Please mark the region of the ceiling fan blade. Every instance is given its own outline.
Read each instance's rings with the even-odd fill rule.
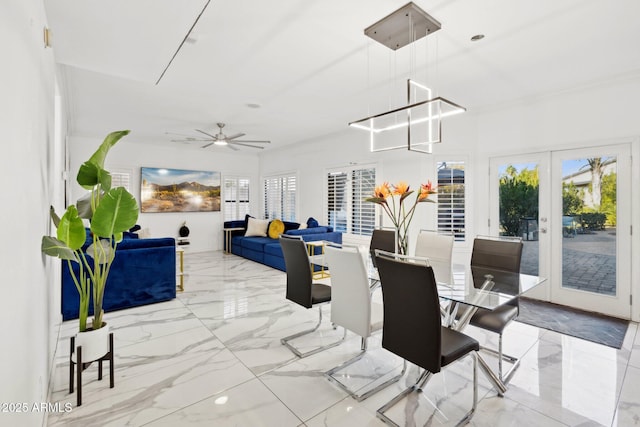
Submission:
[[[229,141],[228,144],[231,145],[238,145],[253,148],[260,149],[264,149],[264,147],[260,146],[256,146],[236,141]]]
[[[236,141],[232,141],[235,142],[254,143],[257,143],[270,144],[271,141],[263,140],[238,140]]]
[[[239,133],[231,136],[227,136],[226,138],[227,142],[228,140],[232,140],[240,137],[246,135],[243,133]]]
[[[173,139],[169,141],[174,142],[207,142],[212,140],[210,139],[206,139],[190,138],[186,138],[184,139]]]
[[[170,132],[165,132],[165,135],[172,135],[181,136],[189,138],[194,137],[192,134],[186,134]]]
[[[211,143],[206,144],[200,148],[206,148],[214,144],[214,142],[209,142]]]
[[[213,135],[211,134],[198,129],[195,129],[195,130],[212,138],[215,140],[219,139],[218,138],[216,135]]]
[[[240,150],[236,147],[235,147],[231,144],[227,144],[227,147],[235,151],[236,151]]]

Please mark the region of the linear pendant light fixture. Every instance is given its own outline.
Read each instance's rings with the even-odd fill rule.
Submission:
[[[441,118],[465,112],[465,108],[442,97],[433,97],[431,89],[413,80],[407,79],[407,105],[382,113],[377,114],[349,123],[352,127],[365,130],[370,133],[370,150],[374,152],[405,148],[411,151],[426,153],[432,153],[432,144],[441,142]],[[399,49],[441,29],[441,24],[416,5],[411,2],[367,28],[364,32],[368,36],[393,50]]]

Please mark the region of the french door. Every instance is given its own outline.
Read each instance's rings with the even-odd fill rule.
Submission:
[[[516,235],[523,238],[524,248],[521,269],[522,273],[535,274],[547,278],[546,283],[531,292],[529,296],[565,305],[624,318],[630,318],[630,303],[631,251],[630,224],[631,218],[630,145],[625,144],[577,149],[553,151],[520,156],[496,157],[491,159],[491,203],[490,230],[492,235]]]

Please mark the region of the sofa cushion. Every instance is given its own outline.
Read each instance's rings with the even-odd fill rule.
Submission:
[[[248,223],[247,228],[245,233],[245,237],[257,236],[262,237],[267,237],[267,229],[269,224],[269,220],[262,220],[250,217],[248,219]]]
[[[276,243],[272,243],[264,245],[264,253],[267,254],[276,256],[283,257],[282,249],[280,244],[281,243],[277,242]]]
[[[318,227],[308,228],[304,229],[292,230],[287,231],[285,234],[299,236],[311,234],[325,233],[329,231],[328,227],[320,226]]]
[[[307,227],[310,228],[314,228],[319,226],[319,224],[317,220],[315,218],[311,217],[307,219]]]
[[[117,251],[131,249],[152,248],[168,246],[175,246],[175,238],[151,238],[149,239],[124,239],[119,243],[117,247]]]
[[[280,220],[276,219],[270,222],[268,229],[268,237],[273,238],[271,239],[276,239],[285,231],[285,227],[284,223]]]
[[[267,237],[245,237],[240,241],[240,245],[245,248],[255,251],[264,252],[264,246],[274,242],[274,240]]]
[[[294,229],[298,229],[300,226],[300,224],[296,222],[284,221],[283,222],[285,226],[285,231],[291,230]]]

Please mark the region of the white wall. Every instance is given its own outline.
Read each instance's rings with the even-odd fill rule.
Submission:
[[[47,401],[47,389],[60,319],[59,306],[55,305],[55,295],[59,295],[59,262],[42,255],[40,250],[41,236],[50,232],[51,226],[48,210],[49,205],[59,206],[62,181],[59,176],[62,150],[54,144],[55,71],[52,51],[43,46],[43,29],[46,25],[44,8],[41,0],[6,0],[0,7],[0,46],[5,59],[0,70],[2,93],[0,100],[0,133],[2,140],[3,154],[0,159],[0,168],[4,181],[2,219],[3,224],[2,293],[0,300],[0,316],[2,349],[0,356],[0,402],[33,404]],[[0,413],[0,425],[35,426],[44,423],[45,414],[36,412],[18,414]]]
[[[109,152],[105,165],[107,169],[125,169],[131,172],[131,192],[140,204],[140,167],[170,168],[189,170],[218,171],[222,173],[222,180],[226,176],[244,176],[250,178],[251,186],[252,213],[258,213],[260,197],[258,171],[258,156],[245,151],[241,154],[227,153],[221,150],[188,149],[154,145],[137,139],[133,128],[131,133],[120,140]],[[185,220],[190,230],[190,251],[221,250],[223,241],[223,216],[222,212],[157,213],[141,213],[137,222],[144,228],[148,228],[152,237],[178,237],[178,229]],[[73,137],[70,139],[71,155],[72,204],[84,194],[84,190],[75,183],[75,177],[81,164],[90,157],[102,141],[102,137],[97,139]]]

